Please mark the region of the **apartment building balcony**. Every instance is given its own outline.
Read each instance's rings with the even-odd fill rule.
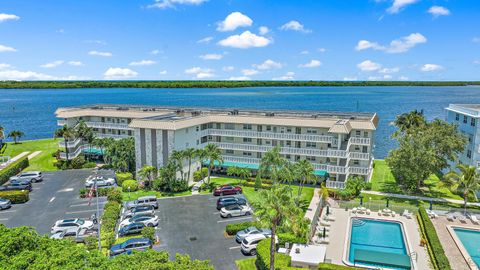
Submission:
[[[219,136],[236,137],[240,137],[266,139],[284,140],[301,141],[317,142],[324,143],[337,144],[338,140],[332,136],[323,135],[307,134],[280,133],[270,132],[262,132],[247,130],[237,130],[215,129],[207,129],[202,131],[201,136]]]
[[[58,120],[57,121],[57,125],[59,126],[63,126],[68,122],[64,119],[60,119]]]
[[[369,146],[371,142],[370,138],[360,137],[350,137],[349,142],[348,140],[348,145],[358,145]]]
[[[340,189],[344,189],[345,187],[345,182],[339,181],[335,181],[327,180],[326,182],[326,186],[327,188]]]
[[[128,126],[129,125],[125,123],[121,123],[103,122],[95,122],[89,121],[84,123],[86,124],[86,125],[93,128],[110,129],[117,129],[130,130],[134,130]]]
[[[68,160],[71,160],[79,156],[83,151],[83,150],[87,148],[87,146],[83,145],[79,147],[74,151],[68,153]],[[65,152],[60,152],[60,158],[63,159],[67,159],[67,156]]]
[[[68,141],[67,144],[67,148],[76,148],[82,141],[82,139],[78,138],[73,141]],[[62,148],[66,147],[65,146],[65,142],[66,141],[62,140],[58,142],[58,146]]]
[[[349,159],[366,160],[370,160],[370,155],[369,153],[357,152],[348,152],[348,157]]]
[[[96,133],[95,136],[101,138],[105,138],[122,139],[132,137],[127,134],[112,134],[100,133]]]

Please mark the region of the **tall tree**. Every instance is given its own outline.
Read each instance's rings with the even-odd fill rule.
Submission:
[[[136,164],[135,163],[135,144],[133,138],[124,138],[117,140],[106,140],[107,144],[104,154],[104,160],[116,170],[123,172],[129,172],[134,173]]]
[[[223,164],[223,157],[222,157],[220,148],[218,148],[218,146],[214,144],[209,144],[205,146],[204,151],[204,158],[208,160],[208,183],[206,184],[210,184],[211,176],[211,171],[215,166],[215,162],[216,160],[219,164]]]
[[[478,172],[476,167],[463,164],[457,164],[458,171],[451,171],[444,175],[443,181],[449,189],[453,191],[453,192],[458,191],[462,192],[464,200],[464,206],[466,211],[468,196],[471,194],[477,200],[476,192],[480,190],[480,173]]]
[[[398,136],[401,134],[408,133],[412,130],[424,126],[427,122],[424,116],[422,111],[413,110],[413,111],[406,113],[401,114],[397,116],[394,122],[394,124],[398,129],[396,133],[394,133],[394,136]]]
[[[239,169],[237,173],[237,174],[240,179],[241,180],[245,180],[245,182],[248,181],[246,180],[252,176],[252,173],[250,169],[246,168],[239,168]]]
[[[270,270],[274,270],[275,258],[275,237],[277,232],[277,228],[283,223],[287,221],[289,217],[293,216],[298,210],[292,198],[289,194],[291,193],[289,186],[281,185],[273,185],[270,190],[262,190],[257,203],[254,203],[255,209],[255,214],[261,224],[270,227],[272,232],[270,243]]]
[[[64,127],[55,130],[55,135],[53,135],[57,138],[62,138],[64,139],[64,143],[66,156],[66,161],[68,164],[69,160],[68,141],[76,137],[75,131],[73,128],[66,125],[62,126]]]
[[[91,147],[95,139],[93,128],[87,126],[85,122],[83,120],[79,122],[79,124],[75,127],[75,131],[78,138],[82,139],[83,142],[87,143],[88,146],[91,154]]]
[[[180,172],[181,176],[180,178],[183,182],[184,180],[184,168],[185,152],[183,151],[173,150],[170,156],[170,158],[175,165],[177,169],[176,170]]]
[[[262,157],[258,171],[260,175],[264,175],[272,179],[274,184],[278,182],[282,168],[284,167],[287,162],[287,160],[280,155],[280,147],[276,146]]]
[[[24,133],[22,131],[16,130],[11,131],[8,135],[8,137],[13,139],[15,144],[19,143],[18,142],[18,138],[19,139],[24,136]]]
[[[188,163],[188,181],[190,181],[191,177],[191,172],[192,160],[196,158],[197,156],[197,152],[195,148],[188,148],[184,150],[184,157],[187,159]]]
[[[148,188],[151,188],[153,180],[156,178],[157,174],[157,170],[154,166],[150,166],[146,165],[147,166],[142,167],[139,172],[139,176],[143,179],[148,180],[146,181],[148,184]]]
[[[297,206],[299,205],[301,196],[302,194],[302,190],[305,184],[309,184],[310,183],[314,184],[317,181],[314,171],[313,165],[307,160],[298,160],[294,165],[294,174],[299,181],[299,184],[297,197],[295,201]]]

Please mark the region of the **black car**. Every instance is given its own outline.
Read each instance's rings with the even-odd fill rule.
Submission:
[[[118,235],[120,236],[124,236],[134,234],[141,233],[142,229],[146,227],[143,223],[133,223],[123,227],[118,231]]]
[[[0,191],[17,190],[25,190],[32,191],[32,187],[29,183],[29,185],[23,185],[20,183],[10,183],[10,184],[2,186],[0,186]]]
[[[247,203],[246,199],[242,198],[234,197],[222,197],[224,198],[219,198],[217,201],[217,210],[219,210],[224,207],[231,205],[237,204],[238,205],[246,205]]]
[[[110,256],[114,256],[122,254],[129,254],[134,250],[144,250],[150,248],[152,248],[152,242],[147,238],[132,238],[120,244],[113,245],[110,250]]]

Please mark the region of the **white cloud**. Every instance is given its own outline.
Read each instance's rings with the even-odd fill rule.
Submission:
[[[221,60],[223,57],[223,55],[219,54],[207,54],[203,55],[200,55],[199,57],[204,60]]]
[[[324,48],[318,48],[317,51],[321,53],[327,52],[326,51],[326,49]]]
[[[480,43],[480,37],[475,37],[471,40],[476,43]]]
[[[242,72],[242,74],[246,76],[250,76],[255,75],[259,73],[259,71],[254,69],[243,69]]]
[[[168,73],[167,70],[163,70],[158,73],[161,75],[166,75]]]
[[[88,52],[89,55],[95,56],[110,57],[112,56],[112,53],[108,52],[92,51]]]
[[[177,5],[199,5],[204,3],[208,1],[209,0],[155,0],[155,2],[154,3],[147,6],[149,8],[161,8],[159,9],[173,8]]]
[[[125,79],[137,77],[138,73],[130,69],[126,68],[115,68],[111,67],[107,69],[107,70],[104,74],[104,78],[108,80],[115,79]]]
[[[420,70],[424,72],[429,72],[438,71],[444,69],[443,66],[435,64],[424,64],[421,68]]]
[[[107,45],[107,43],[105,41],[101,40],[86,40],[83,42],[93,44],[103,45]]]
[[[312,32],[311,30],[307,29],[299,22],[295,20],[291,20],[293,21],[290,21],[281,26],[280,29],[285,31],[289,30],[302,32],[304,33],[308,33]]]
[[[402,81],[407,81],[410,79],[408,77],[404,76],[400,76],[398,79]]]
[[[233,71],[235,68],[232,66],[226,66],[222,68],[223,71],[228,72]]]
[[[138,61],[134,61],[128,64],[131,66],[145,66],[152,65],[156,64],[156,62],[152,60],[142,60]]]
[[[390,75],[385,75],[381,76],[369,76],[368,79],[370,81],[376,81],[387,80],[391,80],[392,78],[392,76]]]
[[[359,79],[356,77],[344,77],[343,80],[346,81],[356,81]]]
[[[473,64],[478,65],[480,65],[480,60],[477,60],[473,61]],[[1,68],[1,63],[0,66]]]
[[[259,64],[254,64],[253,66],[258,69],[261,70],[278,69],[283,67],[283,65],[281,63],[273,61],[274,60],[269,59],[267,61],[266,59],[263,63]]]
[[[11,65],[6,63],[0,63],[0,70],[11,68]]]
[[[0,44],[0,53],[3,52],[16,52],[17,50],[15,48],[3,45]]]
[[[368,60],[366,60],[362,62],[358,64],[357,63],[357,67],[362,71],[374,71],[378,70],[382,67],[381,64],[373,62],[374,61]]]
[[[303,50],[305,51],[301,51],[300,54],[304,55],[308,55],[310,52],[307,50]]]
[[[443,16],[447,16],[450,15],[450,11],[446,8],[441,6],[433,6],[429,8],[428,13],[432,14],[435,17]]]
[[[59,66],[63,64],[65,62],[62,60],[58,60],[56,61],[55,61],[47,63],[40,65],[40,67],[45,68],[54,68]]]
[[[394,0],[392,6],[387,9],[387,12],[393,14],[398,13],[407,6],[415,3],[419,1],[420,0]]]
[[[320,67],[322,65],[321,61],[317,60],[311,60],[310,62],[303,64],[299,65],[299,67],[304,68],[313,68]]]
[[[400,69],[398,67],[395,67],[391,68],[384,68],[379,70],[378,72],[384,74],[388,74],[395,73],[399,72]]]
[[[84,64],[80,61],[69,61],[68,64],[72,66],[83,66]]]
[[[215,76],[214,71],[214,70],[208,68],[192,67],[193,68],[186,69],[185,72],[187,74],[195,75],[195,78],[199,79],[203,79],[210,78]]]
[[[238,28],[239,27],[247,27],[251,26],[253,22],[249,17],[245,15],[240,12],[233,12],[227,16],[224,20],[218,24],[217,31],[225,32],[228,31],[232,31]]]
[[[48,74],[39,73],[32,71],[7,70],[0,70],[0,80],[53,80],[58,79],[53,76],[47,75]]]
[[[19,16],[12,14],[0,13],[0,23],[5,21],[12,20],[19,20],[20,18]]]
[[[238,77],[232,76],[234,77],[231,77],[227,80],[238,81],[251,80],[251,78],[247,76],[236,76]]]
[[[388,53],[402,53],[407,51],[412,48],[418,44],[426,43],[427,39],[423,35],[419,33],[413,33],[409,35],[395,40],[390,42],[389,46],[384,46],[380,45],[376,42],[372,42],[367,40],[360,40],[357,44],[355,48],[357,51],[369,49],[378,50],[384,51]]]
[[[196,42],[198,43],[203,43],[207,44],[211,42],[213,39],[213,37],[209,36],[210,37],[206,37],[201,39]]]
[[[151,51],[150,54],[154,55],[158,55],[158,54],[162,53],[162,51],[157,49],[155,49]]]
[[[259,34],[261,35],[265,35],[269,32],[269,28],[265,26],[261,26],[260,28],[259,26]]]
[[[272,41],[262,36],[259,36],[254,34],[249,31],[246,31],[239,35],[234,35],[230,36],[225,39],[221,40],[218,44],[222,46],[236,48],[245,49],[255,47],[264,47],[270,44]]]
[[[294,80],[294,77],[295,73],[293,72],[288,72],[284,75],[279,77],[275,77],[271,79],[273,80]]]

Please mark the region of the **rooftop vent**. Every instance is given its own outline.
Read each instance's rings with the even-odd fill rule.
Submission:
[[[238,115],[239,113],[239,111],[237,110],[232,110],[230,114],[233,115]]]
[[[201,111],[192,111],[191,114],[193,116],[197,116],[201,115]]]
[[[117,110],[124,111],[126,111],[130,109],[127,107],[118,107]]]
[[[264,114],[267,115],[265,116],[271,117],[275,116],[275,113],[271,112],[268,112]]]
[[[176,110],[175,113],[180,116],[184,116],[185,112],[184,110]]]

